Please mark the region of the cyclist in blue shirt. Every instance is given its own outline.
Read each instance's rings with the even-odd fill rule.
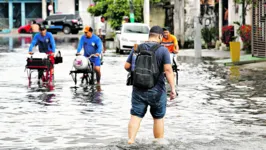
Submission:
[[[53,33],[47,32],[45,25],[40,25],[40,32],[35,35],[33,39],[29,48],[29,54],[32,55],[33,53],[32,51],[34,46],[38,45],[40,54],[41,53],[45,53],[50,56],[49,57],[49,58],[52,64],[51,70],[51,74],[54,75],[54,67],[53,67],[55,62],[54,55],[56,46],[54,38],[52,34]]]
[[[84,34],[81,38],[79,42],[79,44],[77,50],[77,54],[81,54],[80,53],[83,47],[84,49],[84,55],[85,57],[89,57],[91,55],[95,55],[95,57],[92,57],[90,58],[91,64],[92,62],[94,66],[94,70],[96,71],[96,76],[97,84],[100,84],[101,74],[100,68],[101,64],[100,56],[102,51],[102,42],[100,38],[94,34],[93,35],[93,30],[91,27],[87,26],[86,26],[84,30]]]

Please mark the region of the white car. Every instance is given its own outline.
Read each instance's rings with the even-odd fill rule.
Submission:
[[[134,45],[135,44],[139,44],[143,43],[148,40],[149,34],[149,26],[145,24],[141,23],[124,23],[122,26],[121,31],[116,31],[116,35],[114,39],[115,49],[116,47],[116,52],[122,53],[125,51],[131,51]]]

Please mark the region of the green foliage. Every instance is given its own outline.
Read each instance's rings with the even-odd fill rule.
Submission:
[[[232,23],[238,26],[238,27],[236,31],[237,35],[240,35],[240,29],[241,23],[239,21],[236,21]]]
[[[219,29],[217,27],[213,27],[211,28],[203,28],[201,31],[202,37],[205,42],[208,48],[208,46],[211,46],[212,41],[214,41],[218,40],[218,36],[216,35],[219,35]]]
[[[233,1],[237,4],[241,4],[245,1],[246,4],[249,5],[257,1],[255,0],[235,0]]]
[[[117,28],[121,25],[123,16],[129,16],[130,10],[129,5],[127,0],[116,0],[116,2],[109,5],[108,6],[107,12],[103,15],[108,18],[109,24],[110,22],[111,27],[116,29]]]
[[[130,11],[130,7],[129,0],[95,0],[93,1],[97,4],[95,6],[91,6],[88,8],[88,12],[95,16],[103,16],[107,18],[109,23],[110,23],[111,27],[115,29],[121,26],[123,16],[128,16],[129,18]],[[134,14],[135,22],[142,22],[143,20],[143,6],[144,0],[132,0],[133,4]],[[153,4],[164,2],[167,0],[151,0],[150,2]]]
[[[105,14],[108,8],[108,5],[113,3],[112,1],[114,0],[94,0],[97,4],[95,6],[91,6],[88,8],[88,12],[95,16],[100,16]]]

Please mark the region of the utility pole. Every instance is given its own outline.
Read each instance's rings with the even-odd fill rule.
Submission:
[[[42,18],[43,20],[46,19],[47,15],[47,9],[46,0],[42,0]]]
[[[223,19],[223,15],[222,11],[223,13],[222,4],[222,0],[219,0],[219,38],[223,37],[222,36],[222,31]]]
[[[196,2],[195,0],[196,9],[195,7],[196,11],[196,16],[194,18],[194,23],[195,31],[196,35],[195,33],[194,44],[195,56],[196,58],[200,58],[202,57],[202,53],[201,51],[202,47],[201,40],[201,26],[199,22],[200,12],[200,1],[198,0]]]
[[[144,23],[148,25],[149,27],[150,23],[150,1],[148,0],[144,0],[144,10],[143,8],[144,13],[143,11],[144,17]]]
[[[52,9],[50,11],[50,15],[54,13],[53,9],[54,10],[53,0],[50,0],[50,4],[52,7]]]
[[[179,40],[180,42],[181,40],[181,45],[185,44],[184,43],[184,20],[185,22],[184,9],[185,5],[183,4],[185,3],[184,0],[175,0],[174,5],[174,35],[176,35]]]
[[[245,25],[246,19],[245,21],[246,12],[246,8],[245,10],[246,6],[245,8],[246,2],[246,0],[242,0],[242,24]]]

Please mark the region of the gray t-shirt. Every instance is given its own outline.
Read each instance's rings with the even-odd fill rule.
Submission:
[[[157,84],[152,88],[161,91],[166,92],[165,84],[164,67],[165,64],[171,64],[170,55],[167,48],[166,48],[162,46],[160,48],[159,47],[155,53],[157,62],[161,74],[160,75]],[[134,54],[133,56],[134,50],[132,50],[128,57],[127,62],[131,64],[132,69],[130,70],[134,70],[135,65],[135,61],[136,57]],[[157,43],[151,42],[146,42],[148,43],[144,43],[144,44],[148,50],[154,45]],[[134,87],[135,90],[141,90],[135,87]]]

